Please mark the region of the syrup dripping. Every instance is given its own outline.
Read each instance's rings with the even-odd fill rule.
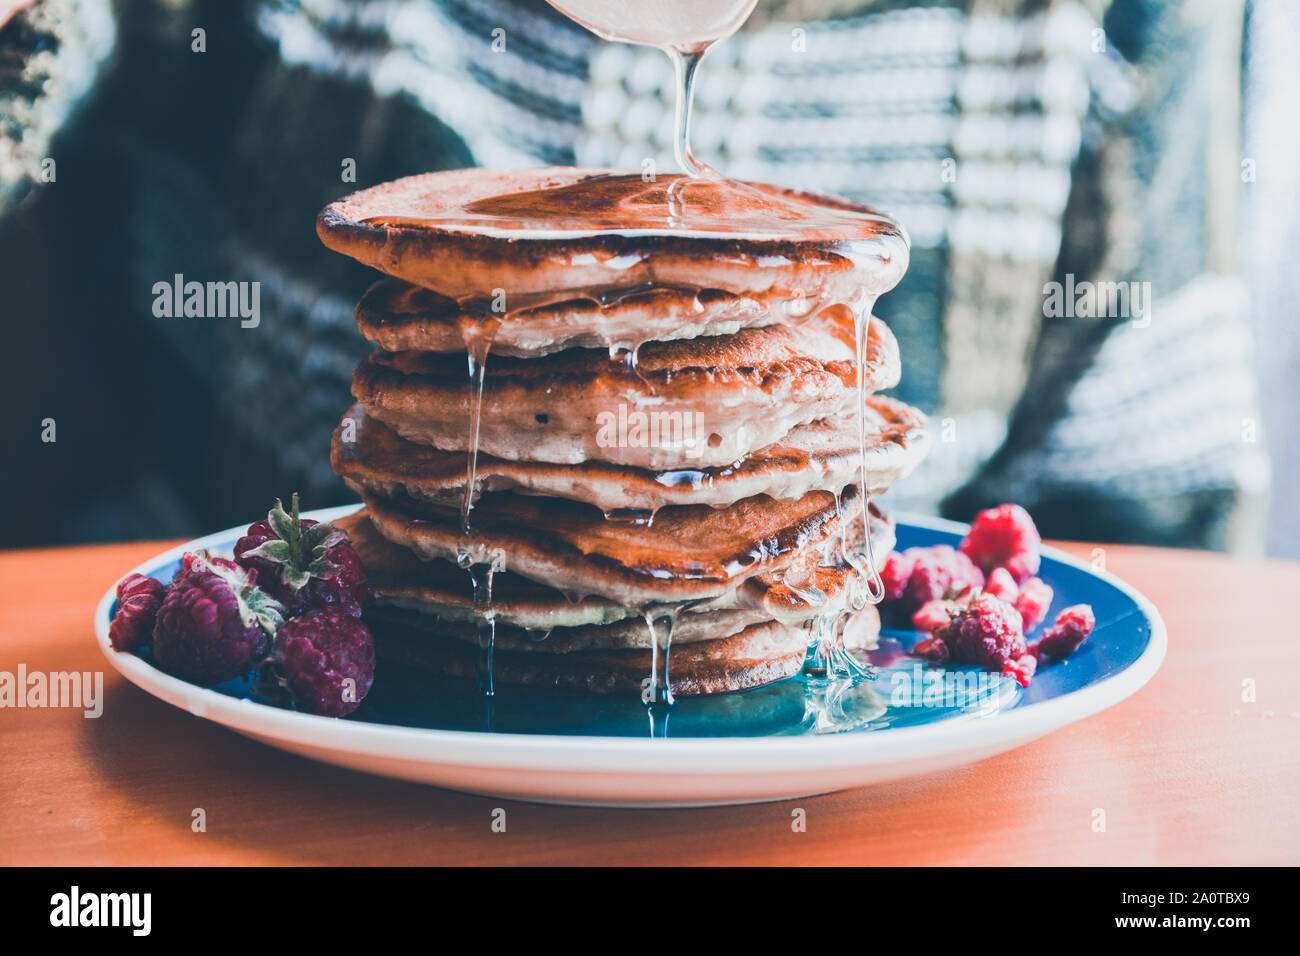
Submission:
[[[870,520],[870,502],[867,459],[867,431],[866,400],[868,396],[865,381],[865,372],[867,356],[867,339],[872,307],[875,301],[875,296],[869,296],[855,308],[855,321],[857,404],[856,410],[859,436],[859,467],[860,487],[863,495],[862,510],[865,568],[856,568],[865,579],[868,600],[873,604],[879,604],[885,597],[884,586],[877,569],[871,541]]]
[[[848,624],[855,614],[853,610],[845,608],[836,610],[825,610],[816,617],[811,626],[813,646],[805,672],[809,677],[833,680],[849,679],[854,680],[875,678],[875,672],[871,667],[858,661],[847,649],[844,635]]]
[[[470,515],[474,504],[477,481],[477,462],[486,364],[492,341],[500,324],[500,316],[490,313],[480,315],[467,311],[461,327],[466,350],[470,395],[469,445],[466,466],[466,480],[461,502],[460,517],[462,541],[458,549],[457,564],[469,572],[478,632],[477,686],[485,701],[484,722],[488,731],[492,730],[493,718],[495,629],[495,614],[492,604],[492,583],[499,566],[471,536]]]
[[[494,721],[494,704],[495,690],[494,679],[495,613],[492,607],[492,586],[496,568],[492,563],[471,563],[466,566],[473,589],[473,600],[477,618],[478,638],[477,687],[484,702],[482,715],[484,730],[492,732]]]
[[[651,651],[651,674],[643,681],[642,696],[643,703],[650,705],[659,704],[670,705],[674,702],[668,668],[672,634],[679,608],[673,608],[665,612],[648,610],[642,614],[649,632]]]
[[[501,315],[494,313],[477,314],[468,310],[462,314],[461,331],[466,350],[470,394],[469,447],[467,454],[465,487],[463,491],[460,512],[461,532],[464,537],[470,534],[470,515],[476,495],[477,477],[477,461],[487,360],[491,345],[503,319]]]
[[[669,669],[673,634],[678,614],[690,605],[676,605],[666,609],[647,609],[642,615],[648,629],[651,649],[651,668],[649,676],[642,682],[642,701],[646,708],[651,738],[667,738],[670,708],[676,703],[672,693]]]
[[[674,67],[676,82],[676,93],[674,127],[674,149],[675,159],[679,167],[691,177],[722,178],[715,170],[695,159],[690,149],[689,135],[696,71],[712,44],[701,48],[685,51],[673,47],[667,50]],[[670,188],[670,204],[675,196]]]

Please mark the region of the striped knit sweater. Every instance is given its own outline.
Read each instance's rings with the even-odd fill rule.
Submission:
[[[1234,2],[987,0],[762,0],[750,24],[708,58],[699,80],[694,151],[730,175],[834,193],[882,207],[906,223],[914,243],[909,275],[876,309],[899,337],[905,370],[897,395],[931,413],[937,440],[927,465],[889,496],[895,504],[968,518],[975,507],[1015,499],[1037,513],[1047,534],[1220,546],[1229,543],[1240,504],[1263,491],[1267,472],[1260,443],[1247,433],[1257,416],[1243,294],[1234,259],[1239,164],[1237,82],[1242,4]],[[505,0],[266,0],[244,3],[185,0],[108,7],[106,0],[40,0],[0,34],[7,45],[22,46],[14,27],[63,38],[48,65],[57,96],[0,87],[1,203],[40,188],[38,165],[56,128],[74,123],[129,199],[111,234],[79,237],[121,265],[120,297],[99,306],[159,341],[213,405],[221,446],[189,449],[223,487],[241,480],[231,447],[321,504],[344,495],[327,466],[327,435],[346,405],[348,373],[365,350],[350,316],[367,275],[318,248],[311,226],[316,209],[345,192],[402,174],[474,164],[508,167],[570,163],[671,169],[671,67],[660,52],[602,42],[540,3]],[[261,281],[263,321],[257,330],[152,317],[147,289],[173,276]],[[1149,282],[1152,304],[1146,316],[1045,315],[1047,283]],[[210,486],[178,494],[203,520],[215,520]],[[70,110],[97,71],[106,92],[77,119]],[[206,30],[206,53],[191,52],[193,28]],[[341,180],[344,160],[356,160],[356,183]],[[77,68],[58,62],[75,41]],[[60,201],[85,202],[88,186]],[[244,508],[244,492],[219,498]]]

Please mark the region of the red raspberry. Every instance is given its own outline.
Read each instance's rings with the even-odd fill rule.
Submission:
[[[256,574],[225,559],[210,557],[201,552],[184,554],[180,569],[166,593],[158,612],[153,635],[153,654],[160,668],[193,683],[211,685],[237,677],[259,665],[269,649],[271,636],[282,620],[283,607],[255,586]]]
[[[1004,504],[994,508],[979,512],[961,544],[961,550],[987,574],[997,567],[1005,567],[1018,584],[1037,573],[1039,567],[1041,538],[1029,514],[1020,505]]]
[[[285,605],[291,615],[306,610],[338,606],[358,615],[369,599],[370,593],[363,567],[346,534],[329,524],[298,518],[298,497],[294,494],[291,514],[286,512],[277,498],[266,519],[254,523],[234,547],[235,560],[240,565],[257,571],[259,583],[265,591]]]
[[[153,630],[158,610],[162,603],[165,591],[164,585],[153,578],[132,572],[117,585],[117,605],[109,629],[110,644],[116,651],[132,652],[148,644]]]
[[[911,548],[904,554],[912,556],[913,566],[907,584],[900,599],[900,607],[905,611],[915,611],[928,602],[946,597],[960,592],[967,587],[982,587],[984,582],[983,574],[965,555],[948,545],[935,545],[930,547]]]
[[[916,656],[935,664],[941,664],[947,661],[949,657],[949,648],[941,638],[932,636],[917,643],[914,647],[912,653]]]
[[[912,617],[912,625],[914,629],[921,631],[932,632],[948,623],[950,617],[962,608],[958,601],[939,599],[925,603]]]
[[[1082,604],[1068,607],[1059,613],[1053,625],[1045,631],[1038,643],[1038,658],[1043,662],[1062,659],[1075,651],[1091,633],[1095,626],[1095,619],[1091,606]]]
[[[1013,607],[987,593],[980,593],[946,625],[936,632],[936,636],[945,640],[954,662],[974,664],[993,670],[1000,670],[1010,661],[1015,661],[1026,653],[1026,646],[1021,626],[1021,618]]]
[[[1033,653],[1028,652],[1019,658],[1004,665],[1002,673],[1007,676],[1012,676],[1023,687],[1028,687],[1036,671],[1037,659]]]
[[[1028,633],[1040,624],[1045,617],[1053,598],[1053,589],[1038,577],[1030,577],[1022,586],[1013,604],[1021,614],[1024,633]]]
[[[1018,595],[1019,589],[1016,582],[1006,568],[996,566],[987,576],[983,590],[1008,603],[1014,604]]]
[[[341,608],[311,611],[282,625],[276,634],[267,670],[289,692],[297,709],[324,716],[344,716],[357,708],[373,684],[375,661],[374,643],[370,633],[358,617]]]
[[[913,554],[894,551],[889,554],[880,571],[880,575],[884,589],[884,600],[896,600],[901,597],[911,575],[915,557]]]

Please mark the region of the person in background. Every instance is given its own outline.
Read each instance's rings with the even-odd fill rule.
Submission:
[[[347,401],[349,371],[368,348],[354,328],[351,307],[372,276],[320,247],[311,225],[322,205],[352,190],[414,172],[466,166],[607,165],[671,172],[671,68],[661,52],[602,42],[542,3],[505,0],[28,0],[0,27],[0,260],[9,364],[4,459],[2,544],[190,534],[244,521],[295,488],[312,507],[351,499],[328,467],[328,437]],[[1241,276],[1241,207],[1266,169],[1241,146],[1243,66],[1251,77],[1251,39],[1265,23],[1296,25],[1284,1],[1120,0],[953,0],[920,4],[890,0],[761,0],[749,24],[709,56],[698,78],[695,154],[731,175],[842,195],[887,209],[908,227],[914,244],[909,274],[876,308],[898,336],[906,370],[896,394],[932,415],[934,453],[891,504],[969,519],[976,509],[1009,499],[1029,507],[1047,536],[1211,547],[1259,547],[1268,474],[1252,347],[1252,315],[1294,293],[1294,284],[1272,282],[1273,302],[1249,304]],[[155,317],[153,286],[180,274],[187,280],[259,282],[259,322]],[[1255,211],[1251,227],[1294,236],[1295,205]],[[44,421],[57,424],[57,441],[36,439]],[[1295,350],[1295,335],[1268,346]]]

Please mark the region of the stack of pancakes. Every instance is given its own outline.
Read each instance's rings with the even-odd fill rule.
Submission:
[[[799,672],[812,634],[832,630],[850,646],[871,646],[880,623],[860,588],[866,544],[877,561],[893,546],[892,526],[869,501],[915,467],[928,447],[920,412],[876,392],[899,382],[898,347],[885,325],[872,317],[858,349],[854,306],[862,308],[864,271],[835,240],[785,224],[762,234],[749,222],[774,220],[789,200],[837,211],[862,208],[761,186],[733,195],[718,185],[665,178],[656,183],[594,170],[550,169],[507,174],[475,169],[411,177],[353,194],[323,210],[317,228],[324,244],[389,274],[367,291],[356,312],[360,329],[378,348],[353,374],[354,405],[333,435],[332,466],[363,497],[366,508],[343,521],[366,568],[376,599],[370,618],[380,658],[482,680],[485,660],[495,683],[547,685],[605,693],[642,690],[654,666],[676,694],[706,694],[758,686]],[[906,268],[906,240],[883,219],[870,279],[888,289]],[[713,216],[700,229],[660,214],[685,182]],[[859,426],[866,425],[864,473]]]

